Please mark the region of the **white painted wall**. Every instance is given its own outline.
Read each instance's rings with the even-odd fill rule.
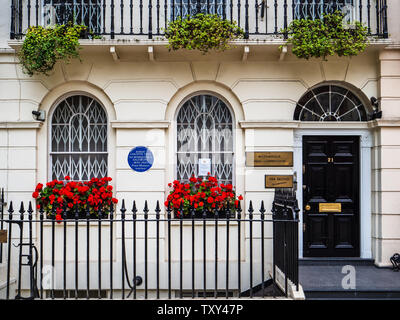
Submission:
[[[133,199],[141,209],[145,199],[149,199],[149,206],[153,209],[157,200],[162,204],[168,191],[166,184],[174,179],[175,115],[180,102],[191,93],[204,91],[213,92],[225,98],[234,111],[235,121],[236,186],[238,193],[245,195],[246,207],[252,199],[257,210],[262,199],[269,213],[274,191],[264,189],[264,174],[292,174],[293,168],[249,168],[244,165],[245,151],[295,151],[294,134],[299,124],[292,121],[296,102],[310,87],[325,81],[345,83],[354,88],[366,101],[372,96],[381,98],[384,119],[370,124],[365,128],[374,138],[371,163],[372,167],[372,220],[362,224],[371,224],[372,251],[367,249],[365,257],[371,253],[378,265],[389,265],[388,258],[399,249],[400,241],[399,178],[400,166],[396,161],[400,148],[398,141],[400,112],[398,91],[400,71],[400,57],[397,49],[388,50],[372,45],[365,53],[353,58],[331,58],[326,63],[319,60],[302,61],[288,54],[283,61],[278,61],[279,53],[276,45],[251,45],[248,61],[242,62],[243,45],[228,52],[205,56],[185,51],[169,53],[163,45],[155,45],[155,61],[149,63],[145,45],[125,45],[105,41],[100,45],[84,42],[82,53],[83,63],[74,60],[70,65],[58,64],[51,76],[27,77],[16,63],[14,53],[0,53],[0,185],[5,187],[8,201],[30,201],[35,184],[48,181],[48,120],[42,125],[33,120],[31,110],[45,110],[49,116],[56,101],[65,94],[71,92],[88,92],[100,100],[105,107],[110,118],[109,159],[109,173],[118,198],[125,198],[130,208]],[[135,145],[145,145],[153,151],[156,160],[152,170],[141,174],[133,172],[126,164],[126,155]],[[0,47],[7,47],[8,31],[8,17],[5,9],[0,14]],[[110,45],[116,45],[122,59],[116,63],[108,52]],[[120,260],[120,230],[116,229],[115,259]],[[364,198],[366,208],[370,200],[367,193]],[[265,262],[271,263],[270,250]],[[248,234],[247,229],[243,234],[244,242]],[[242,256],[249,255],[246,247]],[[165,242],[161,249],[165,255]],[[266,240],[267,247],[271,245],[270,240]],[[368,226],[363,229],[368,234]]]

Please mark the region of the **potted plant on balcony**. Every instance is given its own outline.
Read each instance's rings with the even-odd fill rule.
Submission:
[[[98,37],[84,25],[79,25],[70,23],[65,25],[57,25],[49,27],[35,26],[29,28],[20,51],[18,53],[18,57],[25,73],[31,76],[35,74],[41,74],[48,75],[58,61],[62,61],[67,63],[76,58],[80,60],[79,49],[79,39],[93,39]]]
[[[344,15],[338,11],[334,13],[324,15],[323,19],[305,19],[293,20],[287,29],[282,30],[282,33],[288,35],[288,39],[285,46],[292,45],[292,51],[298,58],[309,59],[313,57],[326,59],[329,56],[338,55],[339,57],[346,56],[354,56],[364,51],[368,44],[367,33],[367,27],[355,20],[351,25],[344,21]],[[279,47],[282,51],[283,46]]]
[[[70,181],[70,177],[66,175],[65,181],[55,180],[46,183],[45,187],[40,182],[31,196],[36,199],[37,205],[37,209],[44,210],[47,218],[52,219],[61,220],[65,211],[67,218],[75,219],[78,212],[78,218],[87,218],[87,213],[89,213],[91,218],[99,218],[99,214],[104,218],[109,214],[112,203],[115,204],[119,201],[113,197],[113,187],[107,184],[112,180],[110,177],[97,178],[93,178],[89,181],[82,182]]]
[[[234,213],[239,204],[239,201],[244,199],[240,194],[237,198],[234,188],[231,184],[220,184],[217,179],[208,173],[206,179],[191,177],[188,183],[183,183],[177,180],[167,185],[173,188],[164,204],[166,207],[173,210],[175,218],[186,217],[191,217],[192,211],[195,215],[195,217],[204,217],[204,213],[207,218],[214,217],[217,211],[220,217],[225,217]]]
[[[205,54],[210,50],[223,51],[231,48],[229,42],[236,39],[243,38],[244,32],[241,28],[237,26],[235,22],[231,22],[215,14],[205,14],[199,13],[192,17],[188,16],[185,18],[178,17],[175,21],[170,22],[167,29],[165,31],[165,36],[168,40],[169,44],[166,46],[170,50],[186,49],[191,50],[198,50]]]

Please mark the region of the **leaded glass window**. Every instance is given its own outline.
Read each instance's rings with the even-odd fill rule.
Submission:
[[[364,105],[358,97],[348,89],[334,85],[324,85],[310,90],[300,99],[295,109],[294,120],[309,121],[367,121],[367,114]]]
[[[46,25],[51,25],[58,24],[58,25],[70,23],[77,24],[82,24],[88,27],[93,33],[100,33],[101,31],[103,19],[102,11],[104,0],[44,0],[44,21]]]
[[[175,20],[178,17],[185,17],[188,15],[193,16],[198,13],[209,14],[216,14],[223,18],[227,14],[226,9],[226,1],[222,0],[171,0],[171,20]]]
[[[197,95],[187,100],[180,109],[177,116],[177,179],[181,181],[188,181],[192,175],[199,176],[199,163],[200,159],[210,159],[210,173],[218,178],[221,183],[233,183],[233,161],[234,157],[233,146],[233,118],[230,110],[222,100],[212,95]]]
[[[313,20],[322,18],[324,14],[334,13],[336,11],[340,11],[346,15],[350,15],[354,13],[354,0],[294,0],[294,19],[311,19]]]
[[[94,177],[102,177],[107,176],[107,160],[108,156],[107,149],[107,115],[100,103],[91,97],[83,95],[76,95],[65,98],[57,105],[52,116],[51,130],[50,157],[52,179],[63,180],[66,175],[70,176],[72,180],[79,181],[87,181]]]

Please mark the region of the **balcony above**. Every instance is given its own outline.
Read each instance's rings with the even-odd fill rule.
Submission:
[[[106,40],[134,40],[157,39],[163,42],[164,31],[169,22],[180,16],[192,15],[198,12],[216,14],[230,21],[235,21],[245,32],[245,39],[252,41],[262,40],[273,43],[282,41],[286,36],[282,30],[289,25],[292,20],[305,18],[320,19],[323,14],[340,10],[345,13],[347,19],[360,21],[366,25],[370,36],[383,39],[388,37],[386,0],[61,0],[11,0],[10,40],[22,40],[29,26],[47,26],[71,22],[88,26],[92,32]]]

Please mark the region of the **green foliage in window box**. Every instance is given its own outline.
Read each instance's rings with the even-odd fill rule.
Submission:
[[[361,23],[357,21],[351,25],[347,25],[343,20],[344,16],[339,12],[325,15],[322,19],[313,20],[309,19],[293,20],[288,28],[281,31],[288,34],[288,39],[286,45],[292,44],[292,52],[299,58],[308,59],[312,57],[318,58],[322,57],[325,61],[327,56],[332,56],[336,54],[340,57],[345,56],[354,56],[364,51],[368,44],[367,35],[367,28]]]
[[[223,51],[231,48],[229,42],[244,36],[244,31],[234,23],[223,19],[217,15],[213,14],[198,14],[193,17],[188,16],[184,19],[178,18],[170,23],[168,27],[165,31],[165,36],[169,42],[168,46],[169,50],[176,50],[184,48],[190,50],[198,50],[205,54],[210,50]]]
[[[53,68],[57,61],[62,60],[67,63],[74,58],[80,59],[79,52],[79,38],[88,38],[91,34],[85,25],[71,25],[58,25],[44,28],[43,26],[31,27],[28,30],[21,49],[18,54],[19,60],[23,67],[24,72],[31,76],[35,74],[43,74],[47,75]]]

